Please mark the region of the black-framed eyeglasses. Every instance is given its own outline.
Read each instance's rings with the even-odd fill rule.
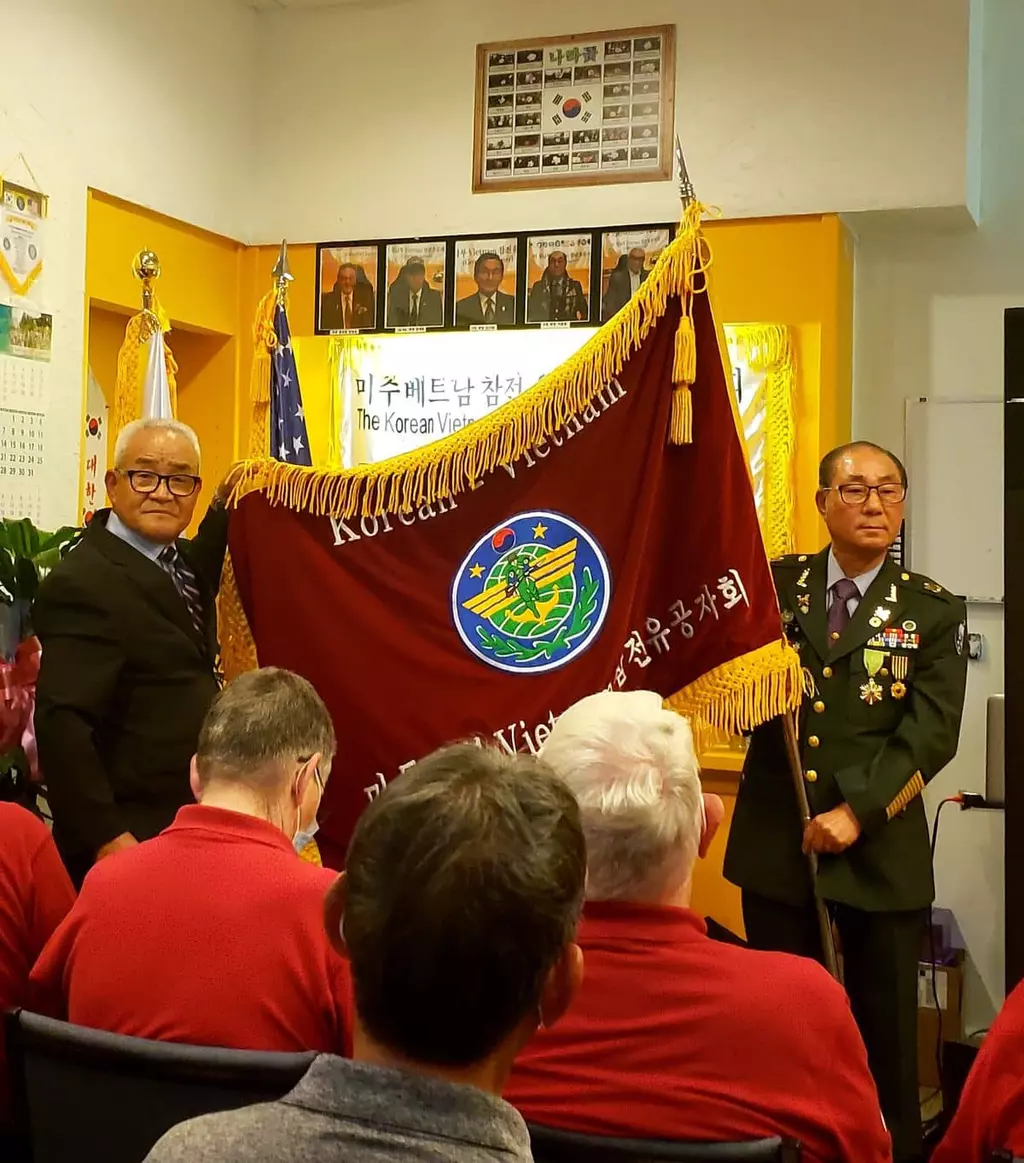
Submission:
[[[147,470],[126,470],[123,474],[127,477],[132,490],[141,494],[151,494],[157,491],[162,483],[166,484],[168,491],[174,496],[184,498],[192,495],[201,485],[201,477],[187,474],[160,474]]]
[[[835,490],[846,505],[856,506],[864,504],[872,492],[876,493],[881,504],[885,506],[894,506],[904,501],[907,491],[906,486],[901,483],[889,482],[875,486],[859,483],[849,483],[822,490],[826,492]]]

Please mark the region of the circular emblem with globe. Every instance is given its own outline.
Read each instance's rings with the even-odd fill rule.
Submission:
[[[517,515],[487,531],[471,549],[454,577],[451,590],[453,621],[464,644],[477,658],[498,669],[518,673],[540,673],[556,669],[581,654],[597,636],[607,614],[611,588],[607,561],[598,543],[587,530],[567,516],[550,511],[533,511]]]

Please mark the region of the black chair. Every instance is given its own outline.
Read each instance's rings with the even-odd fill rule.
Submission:
[[[621,1139],[581,1134],[528,1124],[535,1163],[799,1163],[801,1152],[799,1143],[778,1138],[732,1143],[688,1142],[640,1139]]]
[[[24,1156],[37,1163],[141,1163],[158,1139],[171,1127],[193,1117],[277,1099],[288,1093],[306,1072],[316,1053],[269,1053],[156,1042],[84,1028],[19,1010],[5,1015],[6,1043],[17,1132],[31,1153]]]

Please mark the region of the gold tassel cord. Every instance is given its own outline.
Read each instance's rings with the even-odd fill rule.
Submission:
[[[700,231],[701,205],[688,206],[676,238],[665,250],[652,271],[630,302],[574,355],[527,392],[461,430],[431,444],[384,461],[350,468],[311,468],[265,459],[247,461],[242,470],[231,501],[236,502],[251,491],[262,492],[272,503],[315,514],[347,517],[402,513],[464,493],[500,465],[510,463],[542,443],[595,402],[664,315],[671,299],[678,296],[692,332],[691,301],[695,281],[709,265],[709,253]],[[693,423],[687,417],[686,391],[673,411],[673,431],[684,438]],[[676,354],[680,370],[689,373],[694,367],[685,337],[677,342]]]
[[[893,800],[887,807],[886,814],[887,821],[890,820],[906,807],[911,801],[923,792],[925,784],[921,771],[917,771]]]
[[[776,558],[792,552],[794,547],[795,501],[793,483],[793,459],[795,448],[795,395],[796,375],[789,329],[781,324],[744,324],[729,327],[730,339],[744,355],[751,370],[764,373],[764,482],[762,532],[769,558]]]
[[[269,457],[270,396],[272,358],[278,344],[273,324],[276,304],[276,291],[269,291],[261,300],[257,308],[253,329],[254,352],[250,380],[251,419],[249,441],[249,459]]]
[[[217,603],[219,631],[222,643],[221,661],[226,679],[230,681],[240,674],[257,668],[259,664],[254,642],[238,588],[229,550],[225,557]]]
[[[129,319],[124,340],[118,354],[117,368],[111,424],[115,438],[124,426],[141,416],[143,350],[153,335],[170,329],[164,323],[166,316],[154,295],[152,310],[144,310]],[[176,382],[177,366],[168,343],[164,342],[164,355],[172,413],[177,416]]]
[[[698,753],[728,737],[750,729],[768,719],[800,707],[803,687],[803,675],[798,653],[784,639],[761,647],[717,667],[665,700],[666,704],[689,719]]]

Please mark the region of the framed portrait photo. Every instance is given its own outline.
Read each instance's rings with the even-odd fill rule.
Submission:
[[[675,25],[658,26],[477,45],[473,191],[480,192],[667,179],[672,176],[675,79]]]
[[[600,322],[607,322],[628,302],[646,280],[651,270],[672,238],[672,229],[667,226],[649,226],[606,231],[601,235],[601,297]]]
[[[527,238],[526,312],[525,323],[546,326],[566,326],[591,323],[590,293],[592,268],[592,234],[588,231],[532,235]]]
[[[516,286],[517,278],[518,237],[513,235],[456,239],[454,250],[454,327],[464,329],[490,329],[515,326],[517,322]]]
[[[316,332],[322,334],[353,333],[378,330],[378,270],[380,247],[378,243],[324,243],[317,247],[318,293]]]
[[[447,239],[441,238],[388,243],[386,247],[386,302],[385,329],[401,331],[422,331],[442,328],[445,323],[445,293],[447,278]]]

